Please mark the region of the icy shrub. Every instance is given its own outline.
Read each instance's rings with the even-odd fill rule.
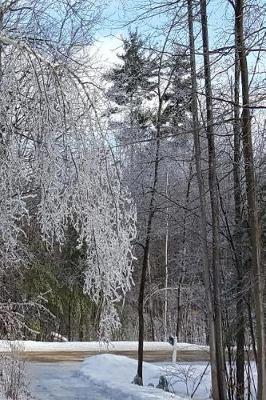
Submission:
[[[0,399],[11,400],[28,400],[32,398],[28,390],[27,391],[28,384],[25,369],[25,365],[24,361],[20,359],[20,355],[23,350],[21,347],[16,344],[7,344],[7,352],[0,355]]]

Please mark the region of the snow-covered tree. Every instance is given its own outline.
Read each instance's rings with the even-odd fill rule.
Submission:
[[[1,217],[0,228],[1,246],[0,250],[1,274],[8,268],[25,264],[31,256],[27,248],[27,233],[29,224],[37,223],[43,240],[51,250],[55,245],[60,248],[64,244],[68,227],[73,226],[77,233],[77,244],[86,248],[85,264],[86,268],[84,291],[101,304],[102,315],[109,330],[118,325],[118,318],[115,307],[132,285],[132,241],[135,236],[135,210],[128,191],[121,185],[119,172],[105,141],[105,132],[97,117],[101,94],[90,81],[90,68],[85,67],[81,59],[80,46],[90,44],[91,36],[85,38],[82,34],[84,28],[94,17],[95,8],[84,14],[85,2],[68,3],[58,2],[51,3],[34,1],[29,6],[22,1],[6,2],[1,6],[2,30],[0,36],[1,70],[0,101],[1,159],[0,167]],[[57,17],[61,23],[57,32],[48,29]],[[64,17],[59,16],[62,8]],[[82,13],[82,21],[78,12]]]

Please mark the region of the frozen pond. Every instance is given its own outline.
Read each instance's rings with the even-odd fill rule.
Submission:
[[[81,400],[110,400],[105,394],[101,393],[101,388],[89,383],[87,380],[78,375],[80,364],[81,363],[75,362],[41,363],[33,362],[27,364],[26,368],[30,382],[31,394],[35,400]]]

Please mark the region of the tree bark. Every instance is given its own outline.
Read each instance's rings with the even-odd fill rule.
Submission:
[[[201,160],[201,154],[199,130],[200,130],[198,118],[197,93],[197,80],[196,69],[195,48],[193,22],[193,0],[188,0],[188,19],[189,33],[190,55],[191,76],[192,88],[192,103],[191,103],[193,123],[193,131],[196,169],[198,189],[199,189],[200,209],[200,221],[201,243],[203,263],[203,275],[207,307],[209,340],[210,350],[212,385],[212,395],[214,400],[219,400],[219,395],[217,374],[216,353],[215,333],[214,326],[214,316],[212,292],[212,288],[210,276],[210,266],[208,253],[207,230],[206,203],[204,184],[202,173]]]
[[[236,314],[237,322],[236,345],[236,400],[244,400],[245,382],[245,378],[244,374],[245,366],[245,322],[244,311],[245,307],[244,300],[243,268],[241,238],[242,221],[241,214],[241,169],[240,165],[241,159],[241,150],[240,146],[241,142],[241,132],[239,99],[240,83],[240,70],[238,53],[236,45],[235,62],[234,98],[234,161],[233,165],[234,187],[235,224],[235,262],[237,273],[237,293]]]
[[[251,121],[249,91],[249,77],[244,34],[244,0],[235,0],[235,15],[236,35],[237,45],[240,63],[243,108],[242,115],[242,134],[246,184],[246,189],[248,209],[249,231],[251,250],[253,277],[253,284],[255,303],[256,325],[257,353],[257,369],[258,377],[257,396],[258,400],[266,400],[266,377],[265,344],[265,335],[263,301],[263,274],[262,267],[260,263],[260,229],[258,217],[255,176]]]
[[[161,110],[162,105],[160,101],[158,112],[158,116],[156,134],[156,145],[154,167],[154,175],[153,182],[151,190],[151,194],[149,208],[148,218],[146,230],[146,237],[145,241],[143,259],[141,277],[139,293],[138,302],[139,335],[138,340],[138,359],[137,376],[135,382],[140,385],[143,385],[143,354],[144,332],[144,297],[145,293],[146,277],[148,268],[151,234],[153,218],[155,213],[155,196],[158,179],[159,162],[160,150],[160,140],[161,120],[160,122]]]
[[[167,206],[166,211],[166,226],[165,247],[165,279],[164,306],[164,339],[166,342],[167,338],[167,323],[168,303],[168,283],[169,279],[168,264],[168,255],[169,235],[169,218],[168,214],[169,210]],[[166,188],[165,193],[167,199],[168,196],[168,189],[169,181],[168,170],[166,173]]]
[[[151,286],[152,282],[151,276],[151,272],[150,257],[148,260],[148,271],[150,288],[149,297],[149,313],[150,317],[151,333],[151,340],[154,341],[156,340],[155,332],[155,328],[153,314],[153,303]]]
[[[219,206],[216,181],[217,180],[216,165],[216,157],[213,124],[212,86],[209,53],[209,47],[208,26],[206,0],[200,0],[200,9],[202,32],[204,67],[205,89],[207,116],[207,125],[206,129],[207,133],[208,149],[209,175],[209,187],[211,207],[212,235],[212,261],[213,297],[214,324],[215,334],[215,347],[216,353],[217,375],[219,400],[226,400],[225,373],[225,367],[223,346],[222,327],[221,296],[220,289],[221,283],[220,274],[221,276],[219,256]]]

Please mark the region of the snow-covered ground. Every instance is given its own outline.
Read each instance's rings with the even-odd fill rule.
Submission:
[[[43,363],[27,362],[28,375],[31,383],[32,392],[36,400],[46,400],[50,399],[63,400],[138,400],[148,399],[153,400],[187,399],[192,397],[196,400],[209,400],[211,388],[210,367],[208,362],[182,362],[178,361],[175,365],[169,362],[162,362],[154,364],[144,362],[144,387],[134,386],[132,382],[137,370],[137,361],[122,355],[115,355],[114,352],[134,356],[137,350],[137,342],[113,342],[109,344],[94,342],[65,342],[61,343],[53,342],[38,342],[30,341],[10,342],[0,341],[0,351],[4,352],[14,349],[23,352],[41,354],[51,353],[55,356],[49,360],[59,361],[59,353],[84,352],[83,357],[87,357],[83,363],[77,362],[47,362]],[[145,342],[144,349],[149,354],[162,352],[164,356],[171,353],[173,348],[170,344],[163,342]],[[208,353],[208,347],[178,342],[177,351],[179,355],[197,352]],[[166,376],[169,388],[172,393],[168,393],[156,388],[159,382],[160,376]],[[256,370],[255,363],[252,363],[252,376],[250,382],[252,391],[255,395]],[[31,355],[28,359],[35,359]],[[167,356],[161,359],[166,360]]]
[[[27,366],[28,375],[30,379],[31,393],[34,399],[39,400],[141,400],[145,399],[150,400],[183,400],[183,398],[152,387],[140,387],[130,383],[132,380],[136,371],[136,362],[126,357],[112,355],[100,355],[87,359],[83,364],[70,362],[64,363],[29,363]],[[145,365],[145,373],[150,382],[158,383],[160,367],[152,365]]]
[[[186,400],[191,399],[191,394],[194,400],[208,400],[210,395],[211,382],[210,377],[210,368],[206,362],[177,363],[174,365],[167,363],[154,364],[144,363],[144,387],[140,387],[131,383],[136,373],[137,365],[137,361],[123,356],[107,354],[99,354],[99,355],[87,358],[83,363],[75,362],[45,363],[38,363],[32,362],[27,364],[27,368],[32,394],[35,400],[147,400]],[[156,388],[161,375],[166,376],[169,384],[169,389],[175,392],[175,394],[168,393]],[[252,368],[254,375],[254,383],[256,379],[255,363],[252,363]]]
[[[147,363],[144,363],[144,386],[141,387],[131,383],[136,374],[137,366],[137,361],[124,356],[107,354],[102,354],[86,359],[80,369],[81,376],[86,377],[88,381],[100,387],[110,396],[116,400],[128,399],[133,400],[143,400],[147,399],[154,400],[171,400],[169,399],[181,400],[181,397],[156,388],[159,382],[159,378],[164,372],[164,368],[160,367],[160,366]],[[147,385],[153,385],[153,387]]]
[[[79,373],[79,369],[80,363],[71,362],[55,363],[38,363],[32,362],[27,364],[26,368],[28,377],[30,382],[29,389],[33,400],[114,400],[102,391],[100,387],[82,378]]]
[[[49,342],[27,341],[8,341],[0,340],[0,352],[10,351],[10,345],[14,344],[17,347],[22,349],[26,352],[72,352],[76,351],[93,352],[110,352],[137,351],[138,346],[138,342],[134,341],[124,341],[107,343],[103,342]],[[172,352],[173,348],[168,342],[144,342],[144,351],[167,351]],[[209,350],[208,346],[202,346],[194,344],[184,343],[177,343],[177,351],[201,351],[208,352]]]
[[[137,386],[131,383],[136,373],[137,365],[137,361],[123,356],[107,354],[101,354],[86,359],[83,363],[68,362],[54,363],[27,363],[27,370],[33,398],[37,400],[138,400],[181,400],[188,399],[186,393],[190,394],[193,387],[192,383],[188,379],[189,390],[187,391],[186,383],[182,382],[183,376],[181,373],[181,382],[175,377],[169,377],[172,375],[171,366],[167,364],[156,365],[148,363],[144,363],[144,387]],[[195,400],[208,398],[209,388],[209,377],[208,372],[202,381],[200,389],[194,396]],[[176,395],[168,393],[156,388],[160,375],[167,375],[170,385],[170,389],[175,389]],[[194,379],[205,369],[205,364],[200,364],[193,363],[193,370],[195,374]]]

